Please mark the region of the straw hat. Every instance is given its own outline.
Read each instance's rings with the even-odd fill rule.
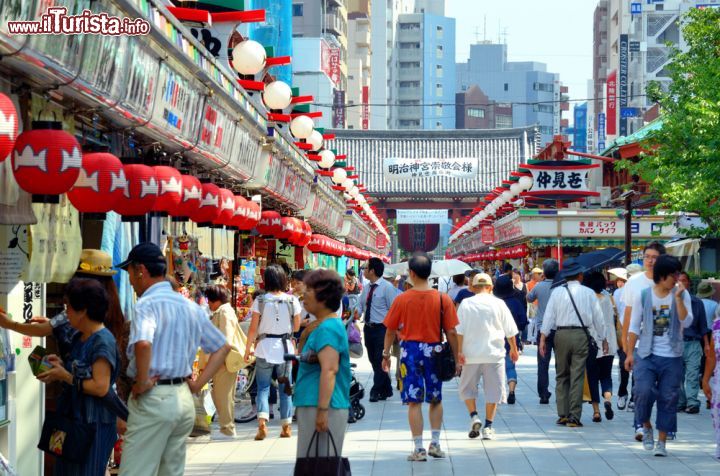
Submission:
[[[93,249],[83,249],[80,256],[80,262],[78,268],[79,273],[101,276],[112,276],[118,273],[113,268],[111,256],[101,250]]]
[[[715,294],[715,290],[713,286],[709,282],[705,281],[699,284],[697,290],[697,297],[702,299],[705,298],[711,298]]]
[[[608,273],[614,276],[619,279],[626,281],[628,280],[628,273],[626,269],[624,268],[613,268],[608,270]]]

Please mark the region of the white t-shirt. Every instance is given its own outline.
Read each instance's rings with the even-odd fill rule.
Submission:
[[[294,316],[302,313],[302,307],[297,297],[284,294],[276,295],[267,293],[253,302],[252,313],[260,313],[260,301],[264,299],[264,307],[256,335],[267,334],[292,334],[293,328],[292,322]],[[283,364],[285,350],[282,338],[272,338],[268,337],[258,341],[255,350],[255,356],[264,359],[269,363],[276,364]],[[293,354],[294,350],[291,340],[287,340],[288,352]],[[293,314],[289,315],[291,306]]]
[[[673,354],[670,338],[670,320],[671,318],[670,311],[675,292],[671,291],[665,298],[660,298],[654,291],[651,291],[653,319],[653,332],[652,353],[658,356],[672,358],[677,356]],[[641,331],[643,320],[642,297],[639,293],[635,298],[633,305],[630,326],[630,331],[639,336]],[[690,295],[687,291],[683,291],[683,301],[688,313],[685,319],[680,322],[682,328],[687,328],[692,324],[693,320]]]
[[[623,298],[624,304],[623,309],[623,313],[620,317],[624,323],[625,307],[632,307],[635,299],[644,289],[653,287],[655,283],[654,283],[653,279],[647,277],[644,272],[631,277],[626,283],[624,287]],[[636,344],[636,349],[639,343],[639,339]]]
[[[462,351],[468,364],[491,363],[501,362],[505,357],[505,340],[517,334],[518,330],[511,313],[504,301],[490,294],[482,293],[463,300],[457,311],[459,323],[456,329],[458,334],[463,336],[463,344]]]

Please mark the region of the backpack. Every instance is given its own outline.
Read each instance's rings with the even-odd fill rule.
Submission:
[[[285,302],[288,308],[289,316],[291,322],[294,315],[294,308],[292,298],[293,297],[287,296],[281,302]],[[264,312],[265,305],[267,301],[264,294],[257,298],[259,299],[258,308],[261,320]]]

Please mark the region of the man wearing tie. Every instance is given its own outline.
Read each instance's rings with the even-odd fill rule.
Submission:
[[[382,370],[382,355],[386,330],[383,322],[393,302],[398,294],[398,290],[390,283],[382,278],[384,271],[384,264],[379,258],[371,258],[364,270],[364,276],[369,280],[369,285],[364,286],[355,315],[356,319],[364,312],[364,338],[369,360],[373,368],[374,376],[372,390],[371,388],[369,402],[376,402],[380,400],[385,400],[393,395],[391,381],[388,373]]]

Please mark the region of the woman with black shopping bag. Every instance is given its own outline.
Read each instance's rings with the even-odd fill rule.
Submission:
[[[294,404],[297,410],[298,440],[295,475],[350,474],[349,462],[341,457],[350,403],[349,398],[351,375],[347,331],[336,311],[339,307],[344,291],[343,281],[336,272],[328,270],[316,270],[305,276],[306,291],[304,301],[306,310],[316,316],[318,324],[305,338],[294,396]]]

